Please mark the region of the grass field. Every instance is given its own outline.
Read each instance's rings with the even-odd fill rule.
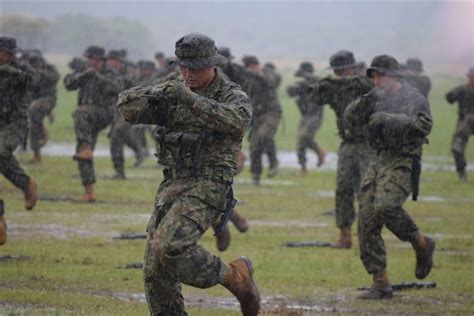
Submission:
[[[474,313],[474,237],[472,229],[474,222],[474,181],[459,185],[453,172],[423,172],[421,182],[421,202],[407,201],[406,207],[424,233],[434,237],[437,242],[434,268],[426,281],[436,282],[436,289],[407,290],[397,293],[393,300],[381,302],[368,302],[357,300],[357,287],[370,285],[371,281],[360,262],[357,246],[348,251],[323,248],[286,248],[281,245],[287,241],[310,240],[334,240],[337,234],[333,217],[324,214],[333,207],[334,171],[312,171],[307,178],[300,178],[296,169],[283,169],[277,178],[258,187],[250,186],[250,175],[247,169],[236,179],[235,190],[238,199],[244,202],[238,209],[250,220],[251,228],[247,234],[240,234],[232,227],[232,245],[227,252],[218,255],[212,233],[208,231],[201,241],[204,246],[227,261],[246,254],[254,262],[255,276],[264,300],[262,315],[306,315],[321,314],[468,315]],[[46,157],[40,166],[24,165],[26,170],[38,181],[41,199],[33,212],[24,211],[21,192],[4,179],[0,177],[0,197],[5,200],[9,234],[8,243],[0,248],[0,254],[27,257],[14,260],[0,260],[0,315],[145,315],[147,310],[143,295],[142,272],[138,269],[121,269],[128,263],[142,262],[145,240],[113,240],[122,232],[144,232],[152,206],[154,194],[163,176],[150,159],[143,168],[128,170],[126,182],[110,180],[113,173],[110,159],[100,157],[96,163],[98,203],[81,206],[66,200],[82,193],[76,164],[68,157]],[[430,139],[431,144],[425,147],[425,156],[444,157],[450,164],[449,145],[457,110],[447,105],[443,96],[448,89],[463,80],[436,76],[431,99],[435,127]],[[206,290],[183,287],[190,315],[239,315],[236,303],[226,290],[219,286]],[[410,246],[399,241],[384,229],[389,261],[388,271],[392,282],[415,281],[414,272],[415,258]],[[50,128],[51,141],[73,142],[71,111],[75,105],[75,94],[66,93],[60,86],[55,122]],[[293,102],[281,91],[281,98],[284,108],[284,123],[278,132],[277,141],[280,149],[293,150],[298,114]],[[322,145],[333,152],[338,145],[333,114],[327,109],[324,123],[318,137]],[[21,163],[31,158],[29,154],[17,153]],[[474,161],[474,146],[470,146],[467,159]],[[99,141],[108,144],[104,133]],[[292,80],[286,75],[283,86]]]

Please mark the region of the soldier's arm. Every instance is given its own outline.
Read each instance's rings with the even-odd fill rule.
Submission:
[[[222,102],[218,102],[214,100],[199,96],[193,106],[193,110],[197,113],[197,118],[203,128],[209,129],[215,132],[231,135],[237,138],[242,137],[251,120],[252,114],[252,108],[250,100],[242,90],[238,89],[230,89]]]
[[[72,73],[66,75],[63,81],[64,85],[67,90],[76,90],[83,86],[91,77],[95,71],[95,70],[89,68],[83,71],[76,71]]]
[[[325,104],[331,104],[333,95],[333,81],[329,78],[325,78],[318,82],[311,85],[308,89],[308,94],[313,102],[321,106]]]
[[[451,104],[455,103],[455,102],[459,101],[461,93],[462,93],[462,87],[456,87],[448,92],[446,95],[446,100]]]

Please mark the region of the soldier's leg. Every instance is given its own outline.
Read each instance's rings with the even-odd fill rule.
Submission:
[[[465,155],[465,151],[469,138],[469,134],[460,127],[461,124],[459,122],[457,132],[453,136],[451,147],[451,149],[455,162],[456,170],[458,174],[461,181],[464,181],[466,176],[466,164],[467,166]]]
[[[146,126],[142,125],[136,126],[131,126],[127,136],[127,145],[134,151],[136,160],[134,164],[135,167],[139,166],[143,161],[148,154],[148,151],[146,139]]]
[[[297,153],[298,161],[302,168],[302,169],[306,170],[306,147],[308,147],[307,128],[306,129],[307,124],[306,123],[307,119],[303,116],[300,121],[298,129],[297,148]]]
[[[45,144],[47,139],[47,135],[45,135],[45,128],[43,124],[43,121],[46,115],[48,115],[53,110],[55,99],[48,97],[44,97],[36,100],[32,102],[29,109],[30,125],[30,144],[31,148],[35,153],[35,155],[39,155],[40,147]]]
[[[121,118],[117,118],[111,128],[110,135],[109,133],[110,141],[110,147],[111,157],[113,164],[114,169],[116,173],[115,178],[121,179],[125,179],[124,160],[124,149],[125,139],[127,138],[127,134],[129,130],[129,125]]]
[[[84,106],[79,106],[73,113],[74,127],[76,138],[77,144],[76,149],[76,153],[73,157],[74,160],[92,160],[93,153],[92,150],[92,143],[94,142],[93,135],[92,131],[96,128],[94,125],[95,118],[90,107]]]
[[[336,197],[335,201],[336,209],[336,224],[338,228],[350,227],[354,221],[355,217],[354,199],[360,182],[360,177],[357,162],[354,156],[354,151],[352,145],[342,142],[338,152],[338,158],[336,180]]]
[[[185,315],[184,299],[181,293],[181,284],[177,279],[174,272],[166,268],[162,261],[154,255],[150,243],[153,238],[155,231],[161,220],[168,211],[171,204],[157,206],[151,217],[147,229],[147,241],[145,250],[144,265],[144,279],[145,295],[151,315]]]
[[[262,130],[263,136],[265,138],[264,142],[265,152],[267,154],[269,161],[269,169],[268,176],[271,177],[275,176],[278,172],[278,166],[277,151],[274,139],[277,131],[279,122],[281,118],[279,114],[275,114],[271,113],[273,114],[267,116],[264,122]]]
[[[251,133],[249,137],[250,146],[249,151],[250,149],[250,170],[252,174],[255,184],[259,184],[259,180],[262,172],[262,158],[264,147],[263,139],[258,131],[259,127],[255,126]]]
[[[21,142],[21,137],[19,131],[25,128],[26,122],[18,123],[14,128],[4,129],[0,131],[0,172],[11,182],[17,187],[24,191],[25,191],[30,180],[29,176],[27,176],[24,170],[20,166],[16,158],[14,157],[13,152],[19,145]]]

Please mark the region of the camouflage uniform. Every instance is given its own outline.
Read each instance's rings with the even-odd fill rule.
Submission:
[[[146,248],[144,270],[145,292],[151,315],[186,315],[183,297],[181,293],[181,283],[200,288],[205,288],[224,283],[227,266],[221,259],[212,255],[197,243],[203,234],[219,220],[226,204],[236,166],[235,155],[240,150],[243,134],[251,119],[251,105],[249,99],[239,86],[231,82],[218,70],[216,77],[209,87],[202,91],[191,92],[180,79],[168,81],[162,84],[148,87],[135,87],[120,94],[118,104],[119,110],[126,120],[131,123],[155,124],[159,126],[155,135],[160,144],[159,161],[164,167],[164,180],[160,185],[155,198],[155,209],[147,226],[148,240]],[[191,34],[176,42],[176,55],[180,54],[179,45],[186,47],[186,43],[196,37],[214,42],[206,36]],[[199,59],[195,63],[203,68],[217,64],[219,59],[217,55]],[[182,61],[184,65],[195,60],[188,56]],[[143,95],[156,95],[158,99],[150,98]],[[163,95],[167,96],[164,101],[160,101]],[[179,97],[181,91],[187,96]],[[151,243],[156,246],[153,253]],[[196,50],[200,49],[205,45],[199,45]]]
[[[313,98],[316,105],[328,104],[335,111],[339,135],[342,139],[338,152],[338,157],[336,181],[336,196],[335,200],[336,208],[336,225],[340,228],[350,227],[355,220],[354,197],[358,193],[361,179],[366,171],[371,156],[370,149],[360,134],[354,134],[348,135],[343,120],[343,114],[348,105],[359,97],[372,89],[372,84],[368,78],[354,74],[353,76],[329,77],[323,79],[313,86]],[[347,67],[354,64],[355,60],[351,52],[342,51],[333,55],[331,59],[331,64],[332,68]]]
[[[447,101],[452,104],[453,103],[458,102],[459,106],[458,113],[458,119],[456,129],[453,135],[451,146],[451,150],[455,161],[456,169],[459,174],[461,180],[465,180],[466,174],[466,164],[465,151],[469,138],[474,132],[474,87],[471,85],[463,85],[455,88],[448,92],[446,96]],[[472,75],[474,78],[474,69],[472,69]]]
[[[314,139],[316,131],[320,128],[323,116],[323,106],[314,103],[308,92],[310,91],[310,87],[317,83],[320,79],[312,74],[312,69],[312,65],[308,63],[311,67],[306,70],[303,68],[306,63],[302,63],[303,67],[300,64],[300,68],[294,76],[303,78],[302,80],[287,88],[288,94],[292,97],[297,97],[296,102],[301,114],[301,118],[298,129],[297,152],[298,161],[302,167],[305,167],[307,159],[306,158],[306,149],[308,148],[314,151],[319,157],[321,150],[319,144]]]
[[[30,144],[32,149],[37,157],[39,156],[39,151],[42,144],[46,141],[47,137],[43,123],[45,116],[50,115],[52,112],[56,104],[56,86],[59,80],[59,73],[53,65],[46,63],[42,56],[38,55],[39,56],[30,56],[30,61],[32,65],[36,65],[36,59],[38,59],[38,66],[34,67],[40,78],[37,85],[33,86],[32,101],[29,107],[30,129]]]
[[[432,125],[429,103],[417,90],[402,80],[400,90],[392,93],[375,88],[358,102],[354,102],[347,110],[345,114],[346,121],[351,131],[364,133],[370,145],[377,153],[370,165],[362,181],[359,199],[360,205],[358,229],[358,236],[360,245],[360,257],[368,273],[375,275],[386,270],[386,252],[381,232],[384,225],[402,241],[409,241],[413,243],[419,233],[416,225],[402,206],[405,201],[417,184],[413,181],[419,174],[418,164],[422,151],[422,145],[427,142],[426,136],[430,133]],[[386,56],[375,57],[368,71],[384,71],[374,66],[379,57],[381,65],[387,59],[393,60],[395,70],[398,65],[392,57]],[[400,77],[399,72],[392,71]]]
[[[249,70],[235,63],[228,62],[223,68],[226,75],[233,81],[241,85],[243,90],[247,93],[252,101],[253,114],[251,128],[248,137],[250,144],[250,154],[251,172],[256,183],[258,183],[262,172],[262,155],[266,152],[275,152],[269,156],[270,169],[277,167],[278,163],[276,159],[276,151],[274,142],[274,138],[282,115],[281,106],[278,100],[276,92],[276,87],[278,83],[278,77],[269,75],[268,72]],[[258,60],[252,56],[252,61],[258,63]]]
[[[78,90],[78,107],[72,114],[74,121],[74,126],[77,144],[76,149],[76,153],[86,146],[90,146],[93,151],[99,132],[105,129],[113,121],[113,115],[110,100],[116,96],[120,90],[116,83],[107,77],[107,71],[104,65],[99,71],[92,68],[88,68],[83,71],[76,71],[65,76],[64,81],[65,88],[68,90]],[[84,186],[94,184],[96,181],[93,162],[93,159],[84,159],[74,158],[78,163],[82,183]],[[100,57],[104,58],[104,50],[98,47],[91,46],[86,50],[85,55],[94,54]]]
[[[421,60],[414,58],[409,58],[406,63],[405,68],[402,72],[404,78],[407,82],[409,84],[415,88],[426,98],[428,98],[428,95],[431,89],[431,81],[427,75],[423,75],[423,66]]]
[[[32,68],[25,64],[14,60],[9,64],[0,63],[0,172],[11,182],[17,187],[25,191],[30,181],[30,178],[21,167],[13,154],[14,150],[20,145],[22,132],[27,129],[27,113],[28,101],[27,97],[29,84],[34,84],[38,79],[37,75]],[[16,41],[12,39],[4,37],[0,37],[0,50],[9,52],[14,55],[16,47]]]

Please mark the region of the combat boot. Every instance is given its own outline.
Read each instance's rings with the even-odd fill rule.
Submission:
[[[269,177],[267,178],[272,178],[278,175],[278,165],[274,165],[276,166],[271,167],[268,172],[267,176]]]
[[[37,200],[37,185],[33,178],[30,178],[30,179],[27,185],[24,189],[25,204],[25,208],[28,210],[32,210],[36,204]]]
[[[418,234],[412,242],[412,245],[415,251],[417,263],[416,262],[415,276],[419,279],[423,279],[429,274],[433,264],[433,255],[435,248],[435,241],[428,237]]]
[[[74,202],[83,203],[92,203],[96,201],[96,196],[93,190],[93,185],[91,184],[90,184],[83,186],[85,187],[85,191],[83,195],[78,198],[74,200]]]
[[[243,233],[247,231],[249,227],[247,220],[242,216],[235,211],[235,209],[233,209],[232,212],[230,219],[230,220],[235,226],[239,232]]]
[[[227,288],[238,300],[240,304],[242,313],[245,316],[256,316],[260,308],[260,295],[257,287],[253,279],[253,269],[251,261],[245,257],[241,257],[227,264],[227,269],[223,286]]]
[[[460,170],[459,172],[458,170],[458,174],[459,182],[462,183],[466,183],[468,180],[467,172],[464,170]]]
[[[0,246],[4,244],[5,244],[7,236],[7,226],[6,221],[4,217],[4,205],[3,200],[0,200]]]
[[[231,236],[230,231],[227,225],[222,229],[222,230],[220,234],[218,235],[216,235],[216,246],[218,250],[222,252],[226,250],[230,245],[231,240]]]
[[[340,237],[336,242],[331,244],[332,249],[333,248],[344,249],[349,249],[353,246],[352,245],[351,227],[344,227],[340,228]]]
[[[48,139],[48,131],[46,127],[44,126],[42,126],[42,130],[41,137],[38,141],[38,146],[41,147],[42,147],[47,143]]]
[[[363,299],[388,299],[393,297],[393,290],[388,279],[385,269],[381,272],[377,273],[373,276],[373,284],[369,290],[365,293],[359,296],[358,298]]]
[[[79,146],[78,150],[74,156],[73,157],[74,160],[92,160],[93,156],[92,146],[88,144],[84,143]]]
[[[326,151],[324,149],[320,148],[319,147],[319,151],[317,153],[318,162],[317,163],[317,167],[321,167],[325,162],[326,155]]]

